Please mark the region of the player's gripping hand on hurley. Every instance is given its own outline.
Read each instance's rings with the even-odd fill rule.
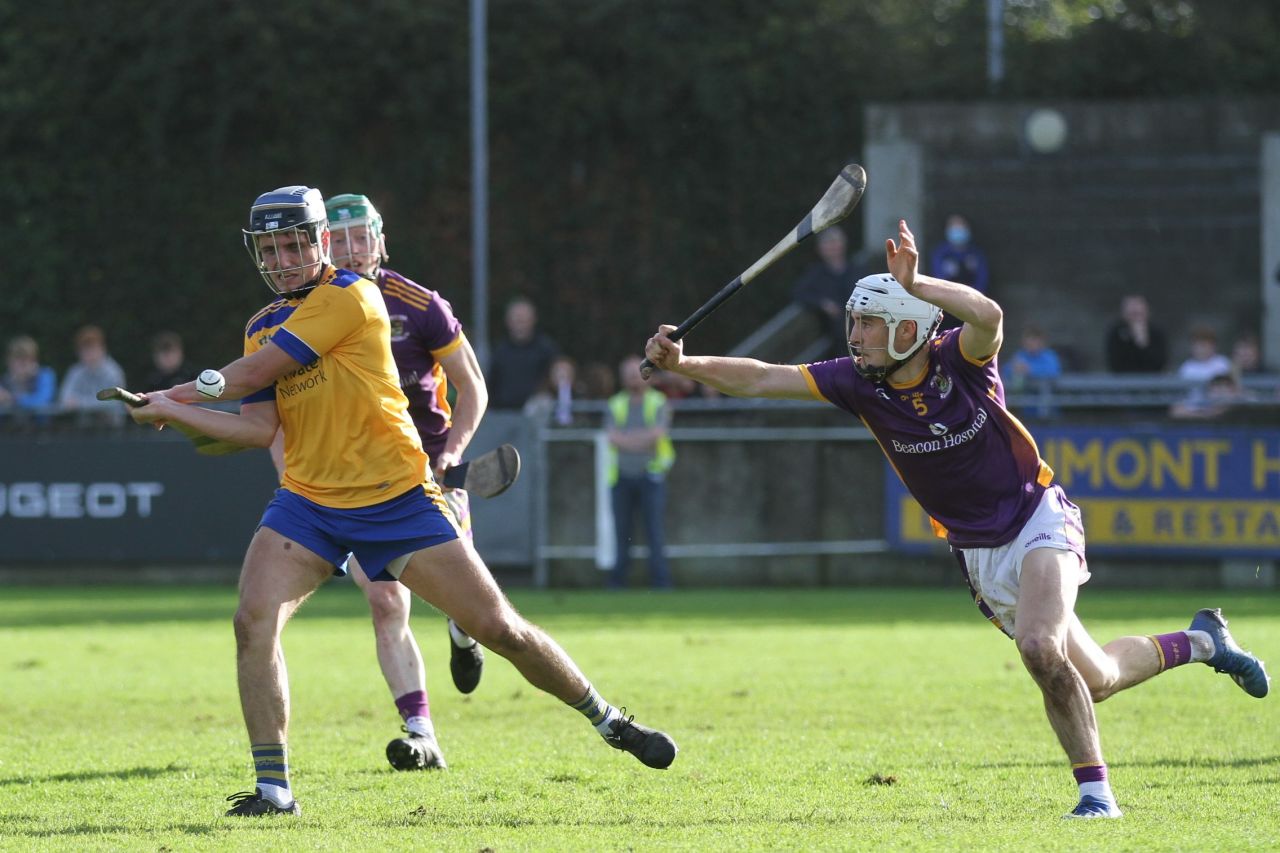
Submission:
[[[163,429],[166,424],[172,417],[172,413],[181,409],[183,404],[175,401],[163,391],[152,391],[140,395],[147,403],[137,408],[130,408],[129,413],[134,421],[141,424],[150,423],[154,424],[157,430]]]
[[[435,481],[444,492],[453,491],[452,487],[446,486],[444,482],[445,473],[452,467],[457,466],[461,461],[461,455],[455,451],[442,451],[432,462],[432,472]]]
[[[669,371],[675,371],[681,363],[683,341],[673,341],[667,336],[677,327],[670,325],[661,325],[657,333],[645,344],[645,356],[655,367]]]

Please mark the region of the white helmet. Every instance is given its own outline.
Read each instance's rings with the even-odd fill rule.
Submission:
[[[941,319],[942,309],[908,293],[891,274],[869,275],[857,281],[846,305],[846,341],[852,338],[853,315],[882,317],[888,328],[887,353],[897,364],[878,368],[861,365],[850,343],[850,353],[856,369],[862,376],[879,382],[909,358],[927,341],[932,337]],[[896,349],[896,331],[899,324],[906,320],[916,321],[915,341],[904,353]]]

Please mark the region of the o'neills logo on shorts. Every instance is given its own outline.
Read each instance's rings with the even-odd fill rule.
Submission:
[[[988,420],[986,409],[979,409],[972,424],[962,431],[949,434],[936,439],[914,442],[901,442],[895,439],[891,439],[892,448],[895,452],[910,455],[939,452],[969,442],[983,428]]]

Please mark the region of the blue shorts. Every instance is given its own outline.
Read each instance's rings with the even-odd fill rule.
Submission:
[[[278,489],[264,512],[260,524],[303,546],[334,565],[338,574],[345,574],[348,557],[354,554],[369,579],[377,581],[393,581],[398,579],[386,569],[396,559],[420,550],[457,539],[459,534],[443,503],[434,502],[421,487],[415,487],[401,496],[366,507],[340,509],[323,506],[282,488]]]

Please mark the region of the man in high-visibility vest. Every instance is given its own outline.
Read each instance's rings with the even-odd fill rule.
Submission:
[[[670,416],[666,395],[646,385],[640,374],[641,357],[629,356],[620,363],[619,376],[623,390],[609,399],[606,420],[610,451],[609,481],[611,488],[615,530],[616,555],[608,583],[611,589],[626,589],[633,517],[638,506],[643,517],[649,553],[650,584],[656,589],[670,589],[672,584],[665,552],[665,477],[676,456],[669,436]]]

